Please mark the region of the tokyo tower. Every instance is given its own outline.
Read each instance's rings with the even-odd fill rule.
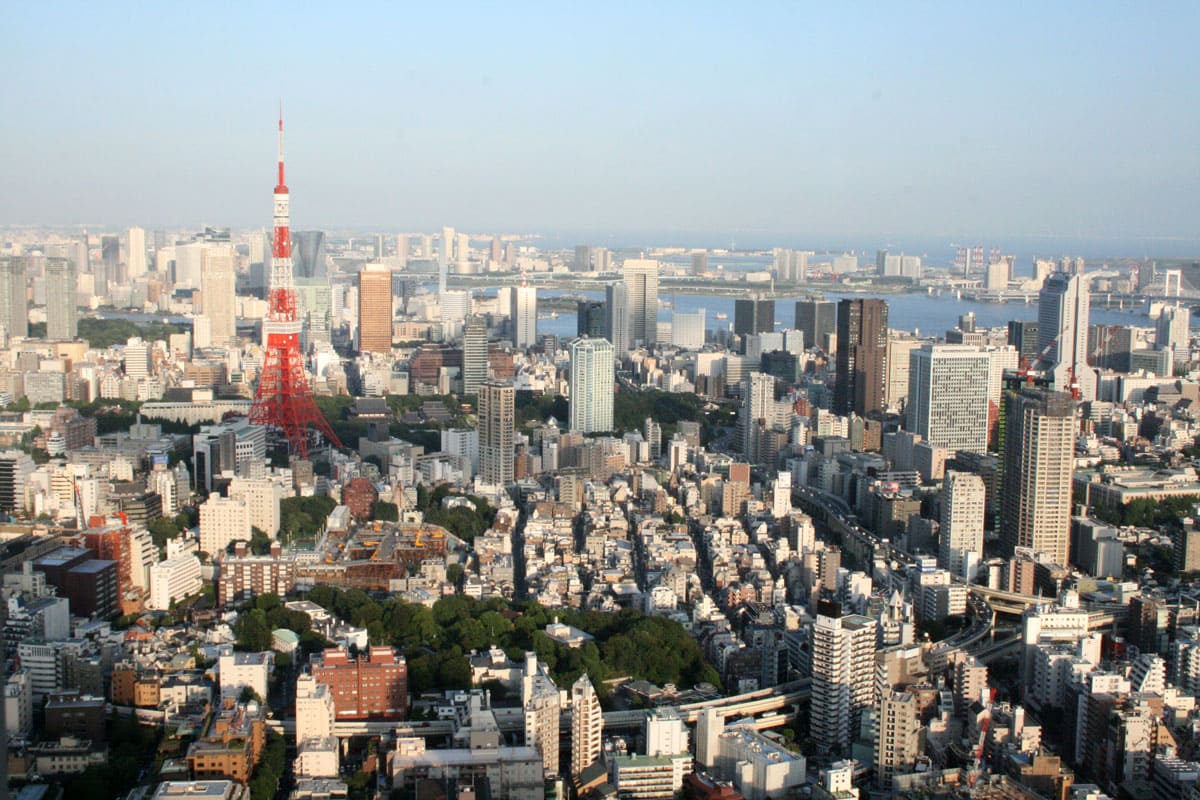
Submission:
[[[284,178],[283,123],[281,113],[278,125],[278,182],[274,190],[274,227],[267,318],[262,322],[266,350],[263,366],[249,420],[254,424],[274,426],[286,436],[293,454],[306,459],[310,444],[318,433],[337,448],[342,445],[315,403],[308,381],[299,344],[301,325],[297,315],[297,303],[293,280],[290,233],[289,192]]]

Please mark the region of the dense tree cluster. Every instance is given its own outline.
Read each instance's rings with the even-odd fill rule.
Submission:
[[[141,769],[153,759],[162,729],[156,726],[142,725],[132,718],[118,716],[114,711],[107,723],[110,746],[109,759],[103,764],[90,766],[83,772],[70,780],[66,788],[65,797],[112,797],[123,796],[138,784]]]
[[[131,338],[139,337],[148,341],[167,340],[170,335],[181,332],[182,328],[171,324],[153,323],[138,323],[123,319],[110,319],[82,318],[78,321],[78,335],[96,349],[105,349],[112,346],[125,344]]]
[[[270,730],[263,754],[255,770],[250,784],[251,800],[274,800],[278,792],[280,780],[286,769],[286,744],[282,736]]]
[[[467,688],[471,683],[467,654],[497,645],[515,660],[531,649],[547,663],[559,685],[567,685],[585,671],[596,683],[619,675],[687,688],[704,681],[719,685],[719,674],[704,659],[698,644],[679,623],[660,617],[649,617],[629,608],[618,613],[548,610],[535,603],[515,604],[496,599],[478,601],[457,594],[439,599],[431,608],[390,597],[381,603],[359,589],[344,591],[332,586],[317,586],[308,598],[349,623],[367,628],[372,643],[400,647],[408,661],[410,690],[417,693],[433,689]],[[596,637],[579,649],[565,646],[548,637],[542,629],[556,617]]]
[[[422,511],[426,522],[443,527],[464,541],[470,542],[489,528],[494,520],[496,511],[487,501],[474,495],[464,494],[452,491],[450,486],[443,484],[430,491],[422,486],[418,486],[418,494],[417,509]],[[469,500],[475,506],[474,510],[464,506],[446,509],[441,501],[450,496],[460,496]]]
[[[1182,517],[1191,516],[1194,505],[1200,501],[1200,496],[1191,495],[1187,496],[1171,497],[1159,501],[1149,498],[1136,499],[1125,505],[1114,507],[1095,507],[1092,512],[1100,519],[1111,524],[1123,526],[1127,525],[1150,528],[1175,523]]]
[[[289,629],[299,636],[301,649],[307,653],[318,652],[332,645],[320,635],[311,629],[311,618],[304,612],[287,609],[278,596],[271,594],[257,596],[253,606],[239,615],[234,626],[237,649],[258,652],[272,649],[272,632],[277,629]]]
[[[284,498],[280,503],[280,537],[285,543],[300,539],[313,539],[324,526],[330,514],[336,506],[336,502],[330,496],[317,494],[310,496],[300,496]]]

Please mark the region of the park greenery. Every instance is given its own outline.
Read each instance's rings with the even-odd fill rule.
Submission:
[[[1177,523],[1181,518],[1191,516],[1195,505],[1200,501],[1200,496],[1190,495],[1165,498],[1161,501],[1150,498],[1140,498],[1119,506],[1097,506],[1092,509],[1097,518],[1112,525],[1154,528]]]
[[[336,506],[335,500],[327,495],[317,494],[310,496],[300,496],[284,498],[280,502],[280,537],[285,544],[299,540],[312,540],[325,525],[330,514]]]
[[[121,797],[138,785],[141,768],[154,758],[155,751],[160,739],[161,729],[156,726],[141,725],[133,718],[119,716],[114,712],[107,721],[109,746],[109,757],[105,763],[90,766],[67,782],[64,797]]]
[[[585,672],[602,693],[604,680],[619,677],[648,680],[659,684],[672,683],[685,689],[701,682],[720,684],[716,670],[704,660],[699,646],[680,624],[662,617],[650,617],[630,608],[617,613],[547,609],[534,602],[514,603],[498,599],[480,601],[460,595],[442,597],[431,608],[390,596],[381,602],[362,590],[318,585],[307,597],[350,624],[367,629],[371,644],[399,647],[407,657],[410,690],[416,693],[432,690],[469,688],[471,677],[467,655],[497,645],[513,659],[520,659],[527,650],[539,654],[560,686],[568,685]],[[559,643],[545,634],[544,627],[555,619],[591,634],[595,639],[575,649]]]
[[[184,329],[178,326],[156,322],[135,322],[123,319],[101,319],[84,317],[78,320],[78,337],[87,341],[93,348],[104,349],[117,345],[124,345],[129,339],[140,338],[147,341],[166,340],[172,334],[182,333]]]
[[[638,391],[622,390],[614,394],[613,425],[615,432],[642,431],[647,418],[652,418],[661,426],[664,441],[669,440],[677,430],[680,421],[696,421],[701,423],[703,436],[719,425],[730,423],[718,410],[709,412],[705,410],[705,400],[694,394],[672,393],[655,390]],[[569,404],[567,398],[523,391],[516,393],[514,403],[517,428],[521,428],[533,422],[544,422],[553,417],[562,428],[568,422]]]
[[[312,629],[311,620],[307,613],[286,608],[280,598],[273,594],[264,594],[257,597],[252,606],[239,615],[234,626],[237,649],[252,652],[259,652],[272,649],[272,632],[277,629],[286,629],[295,632],[299,638],[300,648],[306,653],[319,652],[331,644]]]

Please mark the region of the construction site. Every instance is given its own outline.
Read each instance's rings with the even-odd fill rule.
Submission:
[[[389,591],[393,589],[392,581],[402,579],[419,572],[421,563],[433,559],[444,560],[448,549],[455,549],[464,544],[442,527],[426,523],[370,521],[355,526],[344,532],[329,532],[318,543],[314,558],[298,565],[296,580],[298,584],[317,585],[325,584],[346,588]]]

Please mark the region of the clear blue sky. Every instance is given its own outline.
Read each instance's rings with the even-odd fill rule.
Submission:
[[[1,72],[0,223],[128,225],[269,225],[276,103],[283,98],[294,225],[414,230],[449,224],[465,230],[779,232],[792,235],[1174,237],[1200,241],[1200,2],[1165,4],[1069,2],[1053,3],[622,3],[356,4],[342,12],[329,3],[12,3],[6,7]]]

